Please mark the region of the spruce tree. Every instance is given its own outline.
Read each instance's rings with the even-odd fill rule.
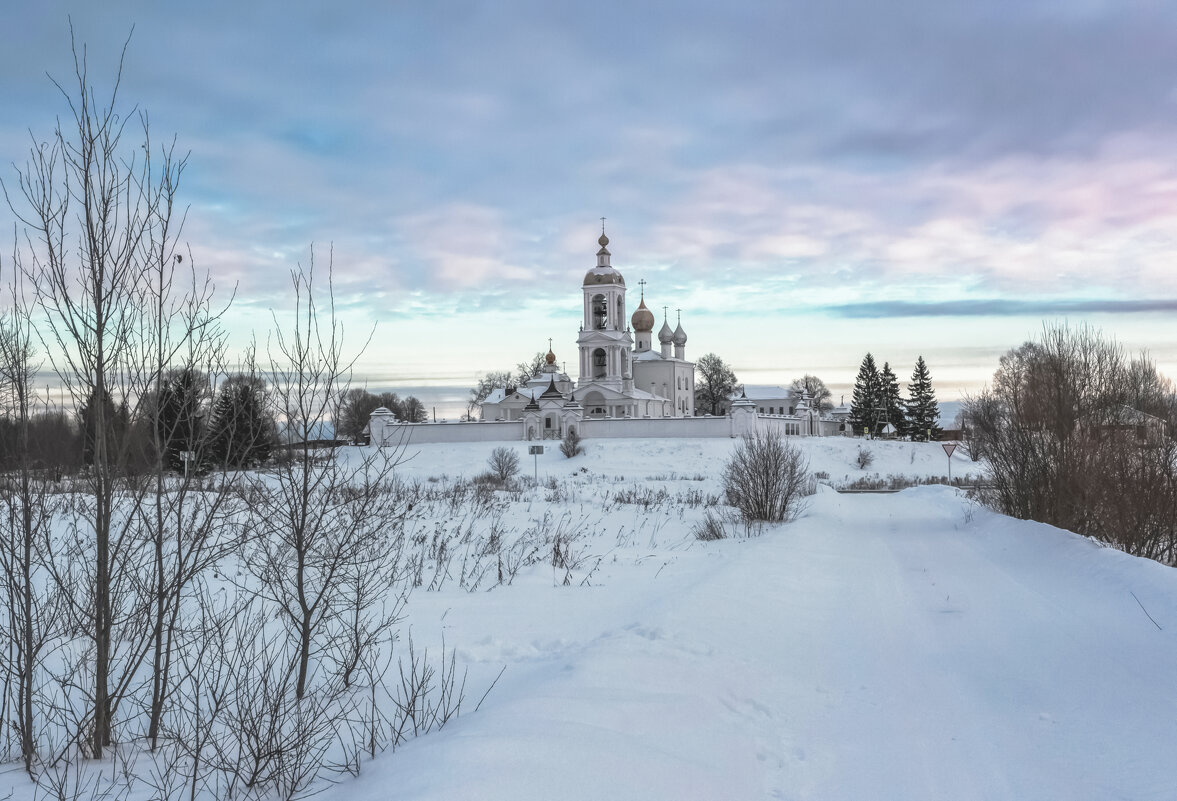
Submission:
[[[116,407],[109,391],[102,391],[101,396],[105,433],[108,446],[106,453],[106,466],[111,467],[117,465],[122,455],[122,446],[126,432],[129,427],[129,411],[125,402]],[[95,444],[97,437],[98,417],[96,407],[99,403],[97,391],[92,391],[84,404],[78,410],[82,435],[83,455],[83,464],[92,467],[95,463]]]
[[[881,378],[872,355],[868,352],[862,362],[855,384],[852,398],[850,419],[856,435],[860,435],[866,430],[872,430],[872,435],[877,432],[876,418],[880,404],[880,386]]]
[[[209,448],[213,460],[224,468],[247,467],[263,463],[269,458],[275,435],[274,421],[269,410],[265,381],[255,376],[237,375],[229,378],[222,384],[213,407]]]
[[[205,386],[205,377],[191,369],[183,369],[168,376],[163,383],[157,400],[158,408],[155,420],[159,442],[164,452],[165,462],[170,469],[181,473],[186,467],[182,456],[184,452],[197,453],[197,465],[203,460],[200,446],[203,436],[201,416]]]
[[[904,403],[901,397],[899,383],[897,377],[886,361],[880,376],[880,388],[881,404],[883,411],[881,418],[884,424],[889,423],[894,427],[896,435],[901,436],[906,435],[908,427],[905,412]]]
[[[909,399],[907,403],[907,416],[912,440],[923,441],[937,438],[941,430],[938,425],[939,411],[927,366],[921,354],[917,360],[909,388]]]

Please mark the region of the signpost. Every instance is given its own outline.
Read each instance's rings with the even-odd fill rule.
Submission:
[[[529,454],[533,455],[534,477],[536,484],[538,484],[538,455],[542,455],[544,452],[544,445],[531,445],[529,448]]]
[[[952,481],[951,472],[951,458],[953,453],[959,444],[946,442],[942,443],[942,447],[949,459],[948,468],[948,472],[949,484],[951,485]]]
[[[184,464],[184,477],[187,481],[189,474],[189,466],[196,461],[196,453],[192,451],[181,451],[179,455]]]

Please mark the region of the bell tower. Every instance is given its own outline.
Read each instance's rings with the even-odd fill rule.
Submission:
[[[583,304],[583,321],[577,341],[580,361],[578,387],[590,383],[599,383],[621,392],[632,380],[632,367],[630,359],[633,341],[627,322],[625,300],[626,287],[622,275],[611,266],[611,254],[607,247],[609,240],[604,231],[604,217],[596,265],[586,273],[582,284]]]

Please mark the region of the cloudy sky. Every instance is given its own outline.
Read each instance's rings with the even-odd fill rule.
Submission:
[[[359,367],[372,388],[434,384],[469,386],[482,370],[507,367],[552,343],[559,358],[574,365],[580,279],[592,263],[604,215],[615,260],[633,290],[644,277],[650,307],[681,309],[689,356],[716,351],[749,383],[777,383],[814,371],[833,386],[848,386],[867,349],[905,378],[922,352],[945,399],[985,382],[1001,353],[1036,334],[1044,319],[1092,322],[1134,349],[1149,348],[1168,375],[1177,377],[1177,3],[1112,0],[973,2],[893,0],[718,2],[341,2],[310,11],[289,3],[21,2],[7,6],[0,38],[0,163],[7,183],[34,135],[45,138],[66,106],[45,74],[67,77],[70,15],[98,87],[109,87],[123,42],[131,31],[121,97],[149,111],[154,137],[175,133],[189,156],[181,193],[189,207],[186,235],[196,261],[238,298],[228,321],[238,342],[264,337],[271,312],[288,308],[290,266],[333,250],[337,300],[357,346],[377,327]]]

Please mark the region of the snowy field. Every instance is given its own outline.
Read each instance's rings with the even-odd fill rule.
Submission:
[[[990,799],[1176,799],[1177,726],[1177,576],[1172,569],[1124,554],[1065,531],[995,515],[967,498],[963,490],[930,484],[890,494],[840,494],[834,490],[864,478],[913,482],[947,475],[949,461],[940,445],[832,439],[792,439],[822,479],[797,520],[751,530],[729,516],[725,540],[702,542],[693,534],[706,514],[723,513],[720,474],[736,440],[586,440],[586,454],[566,460],[552,442],[534,463],[524,442],[408,446],[397,471],[401,490],[388,501],[405,508],[398,555],[414,586],[392,655],[404,658],[409,640],[436,661],[443,647],[466,677],[461,716],[362,763],[357,776],[327,771],[297,795],[342,801],[397,799],[900,799],[904,801]],[[121,782],[121,771],[146,777],[160,768],[141,753],[129,762],[90,763],[89,769],[126,786],[110,796],[134,801],[177,796],[141,780]],[[521,476],[539,479],[506,491],[475,481],[495,447],[520,453]],[[0,782],[0,798],[41,799],[14,763]],[[953,478],[982,479],[978,466],[959,451],[952,459]],[[359,465],[370,449],[346,448],[337,457]],[[856,463],[864,447],[874,460],[865,470]]]
[[[588,454],[568,461],[553,447],[537,461],[540,483],[561,489],[532,491],[504,511],[509,528],[558,519],[576,532],[577,570],[535,564],[508,586],[468,593],[451,582],[438,591],[413,593],[408,621],[418,642],[446,642],[469,667],[470,707],[505,667],[480,709],[367,764],[359,777],[328,789],[323,799],[847,799],[1177,799],[1177,684],[1177,577],[1171,569],[1108,549],[1062,530],[994,515],[947,487],[920,487],[884,495],[840,495],[823,485],[798,521],[718,542],[700,543],[690,535],[701,509],[672,500],[720,491],[716,476],[734,444],[729,441],[588,441]],[[873,472],[917,477],[946,474],[947,460],[938,444],[868,443],[876,462],[865,472],[856,467],[857,440],[795,440],[833,484]],[[421,445],[400,472],[424,479],[480,472],[493,445]],[[640,487],[665,489],[671,501],[613,504],[609,494]],[[958,453],[954,477],[977,469]]]

